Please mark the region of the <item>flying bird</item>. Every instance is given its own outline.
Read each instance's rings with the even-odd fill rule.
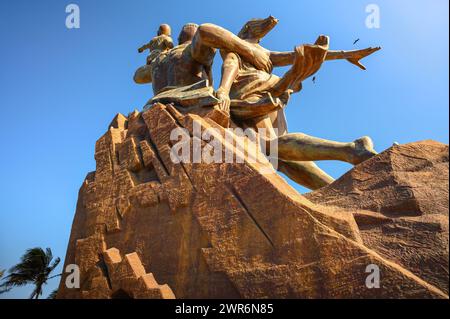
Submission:
[[[315,85],[316,78],[315,75],[312,79],[312,81]]]
[[[356,39],[353,43],[354,46],[360,39],[358,39],[360,38]]]

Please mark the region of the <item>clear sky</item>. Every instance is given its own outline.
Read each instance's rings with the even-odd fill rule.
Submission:
[[[331,36],[331,49],[350,49],[381,45],[384,49],[364,60],[368,70],[364,72],[344,61],[327,62],[317,74],[316,85],[310,80],[305,81],[303,91],[293,96],[287,109],[289,130],[335,140],[348,141],[364,135],[371,135],[379,152],[396,142],[404,143],[431,138],[448,144],[448,87],[449,83],[448,0],[318,0],[314,1],[294,0],[161,1],[73,0],[81,9],[81,28],[68,30],[65,25],[67,0],[42,0],[38,1],[10,0],[0,2],[0,93],[2,150],[0,160],[0,173],[3,181],[0,185],[0,269],[8,268],[17,262],[26,249],[37,246],[53,248],[54,255],[64,258],[80,185],[88,172],[95,170],[94,145],[116,113],[127,114],[135,108],[140,110],[151,95],[151,87],[135,85],[131,79],[135,69],[144,63],[146,56],[137,54],[137,48],[153,37],[160,23],[170,23],[175,39],[182,25],[188,22],[213,22],[236,33],[249,18],[272,15],[280,19],[280,24],[263,40],[262,45],[273,50],[292,50],[294,45],[313,42],[320,33]],[[380,29],[367,29],[365,7],[371,3],[377,4],[381,11]],[[319,163],[335,178],[351,168],[347,163]],[[0,298],[27,298],[31,291],[30,287],[16,289]],[[54,279],[45,287],[44,297],[56,287],[59,279]],[[221,59],[217,57],[214,71],[219,76]],[[361,39],[354,47],[353,42],[357,37]],[[275,71],[282,74],[285,69]]]

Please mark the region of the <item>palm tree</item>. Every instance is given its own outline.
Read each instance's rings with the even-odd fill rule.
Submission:
[[[47,299],[56,299],[57,293],[58,293],[58,289],[54,289],[48,296]]]
[[[0,293],[3,293],[17,286],[23,286],[27,284],[34,284],[35,288],[30,296],[30,299],[38,299],[42,292],[43,285],[45,285],[49,279],[59,276],[62,274],[55,275],[50,277],[51,272],[56,268],[60,261],[59,257],[53,260],[52,250],[47,247],[45,251],[41,248],[37,247],[36,248],[28,249],[22,257],[20,262],[14,266],[8,271],[10,273],[2,280],[4,281],[0,286]]]

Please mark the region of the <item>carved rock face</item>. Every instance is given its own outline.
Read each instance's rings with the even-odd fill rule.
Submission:
[[[449,198],[448,194],[449,184],[449,146],[433,141],[426,141],[394,146],[376,157],[361,164],[330,185],[305,196],[312,201],[329,206],[336,206],[353,211],[358,226],[365,245],[391,260],[397,262],[425,280],[448,293],[449,241]]]
[[[96,171],[89,174],[81,187],[65,263],[79,265],[81,274],[81,289],[67,289],[63,274],[57,298],[192,298],[407,298],[418,297],[441,298],[447,297],[440,289],[426,282],[397,263],[385,259],[366,246],[364,232],[360,232],[351,211],[313,204],[288,185],[275,171],[262,174],[260,168],[266,165],[270,171],[270,163],[223,163],[175,164],[170,157],[170,132],[178,127],[187,129],[192,140],[197,138],[192,129],[193,120],[199,121],[203,128],[214,127],[224,134],[224,129],[214,121],[215,115],[201,117],[193,114],[182,115],[171,106],[156,104],[144,113],[134,112],[127,117],[117,116],[106,133],[96,143]],[[366,287],[367,265],[377,265],[382,275],[381,288],[371,289]],[[218,140],[225,149],[231,146],[218,136]],[[234,136],[233,143],[240,143]]]

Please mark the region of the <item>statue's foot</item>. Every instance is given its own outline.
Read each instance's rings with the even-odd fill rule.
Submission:
[[[352,157],[352,164],[356,165],[378,154],[374,149],[373,147],[373,143],[370,137],[366,136],[360,138],[355,140],[352,144],[354,144],[354,153]]]

